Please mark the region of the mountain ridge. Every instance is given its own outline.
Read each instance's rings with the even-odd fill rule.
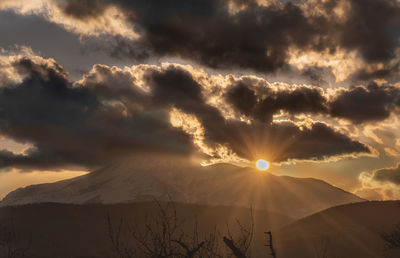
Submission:
[[[270,173],[261,173],[249,168],[242,168],[227,164],[222,164],[205,167],[197,166],[186,163],[178,164],[171,161],[147,164],[146,160],[140,162],[129,162],[106,167],[78,177],[51,183],[34,185],[18,189],[10,193],[0,202],[0,206],[46,202],[82,204],[87,203],[101,203],[106,204],[158,200],[164,201],[171,199],[178,202],[211,205],[219,205],[249,207],[277,212],[299,218],[333,206],[355,202],[361,202],[365,200],[355,195],[333,186],[322,180],[311,178],[298,178],[287,176],[277,176]]]

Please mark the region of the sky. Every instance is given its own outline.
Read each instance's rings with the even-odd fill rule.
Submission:
[[[396,0],[314,0],[292,1],[264,0],[90,0],[0,0],[0,136],[0,198],[18,187],[70,178],[137,155],[178,155],[203,165],[222,163],[253,167],[259,158],[269,161],[271,166],[266,173],[318,178],[368,199],[400,199],[400,70],[400,2]]]

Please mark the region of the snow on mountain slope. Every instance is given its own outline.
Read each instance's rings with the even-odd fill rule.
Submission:
[[[277,176],[267,173],[260,173],[252,169],[237,167],[225,164],[203,167],[184,162],[162,159],[134,159],[116,165],[107,167],[79,177],[53,183],[34,185],[18,189],[8,194],[1,202],[0,206],[15,205],[44,202],[71,203],[81,204],[86,203],[119,203],[154,200],[166,200],[171,199],[177,202],[213,205],[225,205],[250,207],[278,212],[294,218],[299,218],[330,207],[342,204],[365,201],[355,195],[342,190],[320,180],[309,178],[298,178],[283,176]]]

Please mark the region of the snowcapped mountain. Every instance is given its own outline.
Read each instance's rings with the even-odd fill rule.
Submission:
[[[297,178],[285,176],[276,176],[269,173],[262,173],[250,168],[242,168],[226,164],[222,164],[205,167],[194,165],[188,162],[165,159],[155,159],[141,158],[122,162],[116,165],[97,170],[86,175],[53,183],[34,185],[18,189],[8,194],[1,202],[0,206],[17,205],[46,202],[85,204],[86,203],[101,203],[106,204],[171,199],[177,202],[211,205],[224,205],[250,207],[282,213],[294,218],[298,218],[337,205],[365,201],[355,195],[333,186],[323,181],[311,178]]]

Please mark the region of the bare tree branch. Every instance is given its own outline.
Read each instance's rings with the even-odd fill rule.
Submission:
[[[250,247],[253,239],[254,231],[254,220],[253,211],[251,207],[250,212],[250,223],[249,227],[245,227],[239,220],[235,220],[239,228],[239,237],[235,240],[230,231],[230,229],[228,225],[227,226],[227,236],[224,237],[223,240],[226,246],[231,250],[232,254],[233,255],[238,258],[251,257],[250,251]]]
[[[268,246],[270,250],[270,255],[274,258],[276,258],[276,254],[273,244],[272,232],[270,231],[268,231],[264,233],[269,237],[268,244],[265,245]]]
[[[253,211],[250,212],[250,223],[247,227],[237,219],[238,233],[233,238],[228,225],[227,230],[227,236],[220,238],[220,234],[215,226],[213,232],[202,235],[199,234],[197,220],[195,223],[191,234],[184,230],[186,225],[183,219],[178,219],[177,210],[175,204],[171,201],[164,204],[155,200],[158,212],[145,216],[145,221],[139,224],[137,222],[132,225],[125,224],[121,218],[117,224],[113,225],[111,218],[107,215],[108,233],[114,255],[121,258],[139,257],[164,258],[200,258],[205,257],[216,258],[229,257],[246,258],[250,257],[250,248],[253,238],[254,226]],[[221,252],[219,243],[224,243],[230,254]],[[129,239],[124,239],[127,235]],[[134,247],[134,250],[129,249]]]

